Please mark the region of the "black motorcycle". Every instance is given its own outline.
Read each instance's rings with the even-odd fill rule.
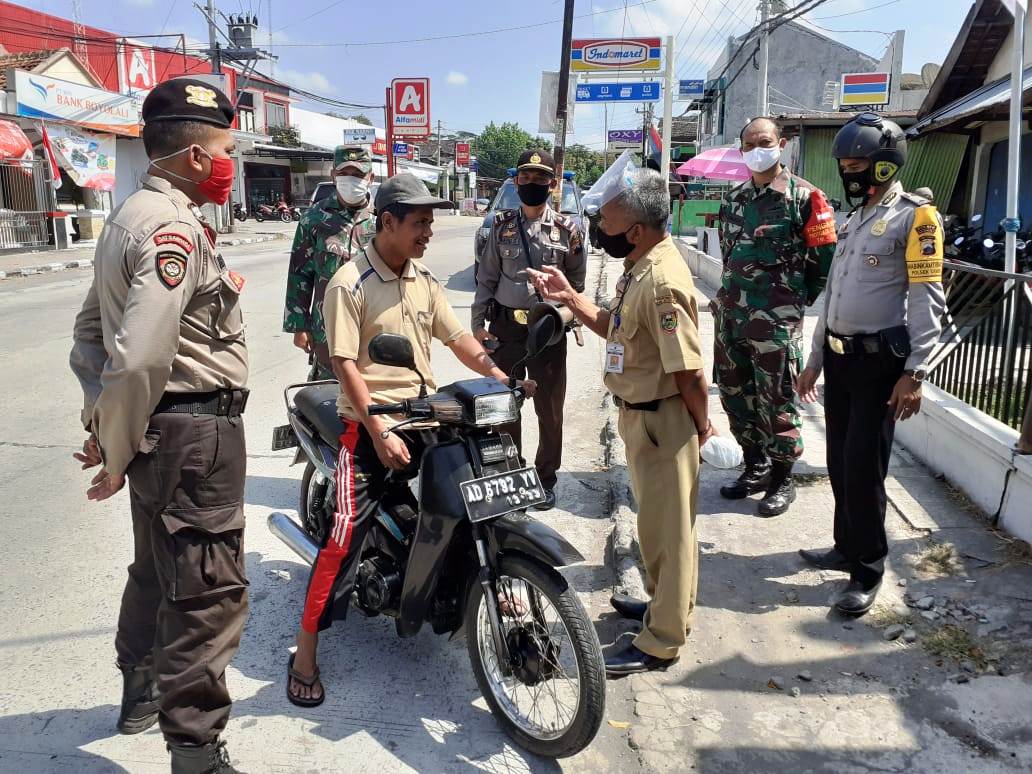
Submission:
[[[574,755],[590,743],[601,725],[605,703],[604,662],[596,632],[581,600],[556,568],[583,561],[579,552],[554,530],[527,515],[526,509],[545,500],[536,469],[524,467],[511,437],[497,428],[516,419],[524,397],[521,387],[509,387],[493,378],[458,381],[426,396],[425,384],[419,397],[396,404],[370,407],[370,413],[405,416],[401,426],[434,424],[417,471],[391,474],[390,484],[362,549],[352,602],[366,616],[385,615],[394,618],[399,637],[413,637],[427,622],[438,635],[466,631],[469,658],[479,687],[497,721],[517,743],[536,754],[556,758]],[[284,393],[290,425],[275,429],[273,450],[299,446],[294,462],[307,461],[299,502],[300,525],[281,512],[269,515],[269,529],[311,565],[333,516],[336,461],[343,427],[335,406],[339,385],[331,381],[289,386]],[[411,342],[400,335],[380,334],[369,343],[369,355],[374,363],[416,370]],[[552,338],[556,325],[546,318],[530,330],[528,349],[532,354]],[[409,485],[418,474],[418,497]]]
[[[232,211],[234,220],[244,222],[247,218],[247,211],[240,202],[233,202]]]

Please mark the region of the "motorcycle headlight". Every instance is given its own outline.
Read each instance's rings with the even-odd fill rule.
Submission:
[[[480,396],[474,398],[474,424],[478,426],[488,426],[506,424],[516,421],[519,415],[514,396],[511,392]]]

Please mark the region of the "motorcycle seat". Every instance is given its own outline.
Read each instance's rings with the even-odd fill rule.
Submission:
[[[297,393],[294,398],[295,404],[300,411],[316,429],[321,438],[335,449],[339,449],[340,438],[344,431],[344,424],[337,411],[337,398],[340,392],[338,384],[323,384],[304,388]]]

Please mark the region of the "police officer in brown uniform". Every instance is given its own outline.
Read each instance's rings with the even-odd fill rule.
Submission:
[[[247,398],[248,363],[240,301],[245,279],[229,269],[216,248],[215,234],[198,209],[203,202],[226,202],[233,181],[233,104],[220,92],[203,81],[184,78],[160,83],[145,99],[143,139],[151,164],[140,189],[113,211],[97,245],[94,280],[75,323],[71,365],[86,394],[82,419],[89,436],[77,458],[85,468],[103,464],[87,492],[89,500],[101,501],[120,491],[128,477],[135,551],[122,599],[115,645],[124,684],[118,730],[133,735],[159,723],[170,751],[173,774],[234,772],[220,736],[232,708],[224,673],[238,646],[247,613],[243,499],[246,457],[242,414]]]
[[[642,631],[631,641],[618,640],[606,655],[606,672],[612,676],[664,668],[675,662],[691,628],[697,588],[698,553],[696,514],[700,447],[714,432],[708,416],[708,391],[697,325],[697,310],[691,273],[668,234],[669,194],[665,181],[655,170],[639,169],[617,183],[617,191],[604,195],[598,227],[599,245],[612,257],[625,259],[624,271],[608,309],[601,309],[573,289],[556,267],[546,267],[543,273],[531,272],[537,287],[546,298],[566,304],[583,324],[606,339],[605,383],[620,410],[618,430],[624,442],[632,488],[638,504],[639,541],[646,575],[646,589],[652,598],[648,603],[619,595],[611,603],[622,616],[643,621]]]
[[[575,290],[583,292],[586,270],[586,255],[580,230],[572,220],[554,211],[547,201],[558,185],[553,156],[544,150],[527,150],[519,158],[515,183],[522,205],[519,209],[498,211],[479,268],[477,289],[471,312],[471,327],[476,338],[490,348],[494,342],[493,359],[509,376],[520,377],[512,370],[526,355],[528,310],[538,299],[526,271],[554,265],[565,275]],[[565,338],[528,361],[528,375],[540,385],[533,400],[540,430],[535,464],[546,492],[546,501],[537,509],[546,510],[556,505],[555,488],[562,455],[567,347]],[[503,429],[521,446],[521,426],[518,422]]]

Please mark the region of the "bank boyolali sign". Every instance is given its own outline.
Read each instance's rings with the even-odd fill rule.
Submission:
[[[140,126],[142,101],[138,98],[20,70],[14,70],[16,114],[20,116],[69,122],[88,129],[134,137],[140,135]]]
[[[623,70],[635,71],[660,69],[661,45],[661,38],[623,38],[621,39],[581,39],[572,41],[570,69],[575,72],[591,72]]]

